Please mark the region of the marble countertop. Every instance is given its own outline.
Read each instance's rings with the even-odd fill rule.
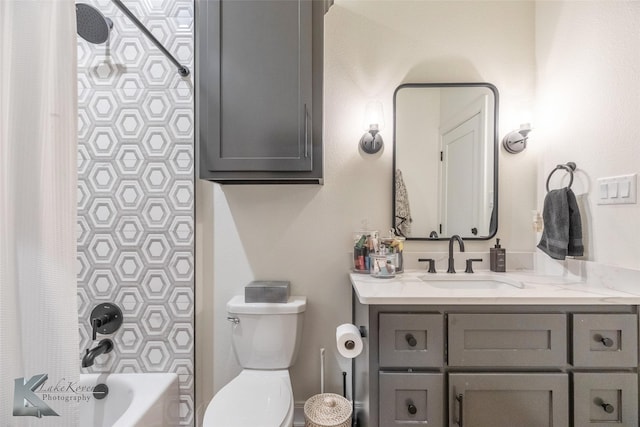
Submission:
[[[600,277],[560,276],[539,274],[533,271],[511,271],[504,273],[478,270],[475,274],[458,273],[454,275],[443,273],[430,274],[423,270],[408,270],[394,278],[380,279],[365,274],[351,273],[350,279],[360,303],[374,305],[520,305],[640,305],[640,285],[634,286],[613,280],[604,280]],[[428,281],[451,280],[467,280],[471,279],[495,279],[509,283],[494,288],[490,286],[473,289],[459,289],[454,282],[450,288],[445,281],[430,285]]]

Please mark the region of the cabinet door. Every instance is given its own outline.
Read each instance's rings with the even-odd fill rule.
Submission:
[[[384,367],[404,367],[409,368],[432,367],[442,367],[444,358],[443,316],[439,314],[387,313],[379,313],[379,366]]]
[[[380,421],[379,425],[387,427],[396,426],[443,426],[444,410],[443,396],[444,392],[443,379],[443,374],[433,373],[379,372],[380,392],[379,399],[380,405],[379,409]]]
[[[313,2],[309,0],[200,0],[198,4],[198,91],[199,146],[201,158],[200,177],[216,180],[214,172],[231,179],[251,178],[251,174],[233,175],[240,171],[258,173],[259,178],[269,177],[264,172],[310,172],[314,166],[313,131],[319,125],[313,123],[316,107],[312,67],[313,63]]]
[[[563,373],[545,374],[492,374],[449,374],[449,389],[450,427],[568,427],[568,375]]]
[[[566,316],[562,314],[449,314],[449,366],[482,366],[493,367],[497,366],[514,367],[561,367],[567,364],[567,347]]]
[[[636,367],[638,363],[637,317],[633,314],[573,314],[573,364],[577,367]]]
[[[574,425],[579,426],[602,427],[627,426],[638,426],[638,378],[636,373],[575,373],[573,377],[574,411]]]

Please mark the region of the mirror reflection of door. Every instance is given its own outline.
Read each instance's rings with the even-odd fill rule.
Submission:
[[[441,234],[448,236],[456,234],[471,235],[478,235],[479,206],[477,199],[480,192],[480,183],[483,175],[481,153],[481,142],[482,126],[480,114],[478,113],[467,119],[457,126],[442,135],[442,157],[440,218]]]

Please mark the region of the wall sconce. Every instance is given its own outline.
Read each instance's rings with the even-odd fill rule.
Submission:
[[[363,127],[366,131],[361,138],[359,144],[363,151],[368,154],[374,154],[381,150],[383,146],[383,139],[379,132],[384,126],[384,119],[382,103],[378,101],[371,101],[366,104]]]
[[[522,152],[526,148],[528,137],[529,132],[531,131],[531,127],[530,123],[520,124],[520,130],[510,132],[503,138],[502,143],[503,146],[506,151],[512,154],[516,154]]]

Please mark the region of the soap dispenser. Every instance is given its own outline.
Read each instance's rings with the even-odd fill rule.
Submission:
[[[496,243],[494,247],[490,249],[490,270],[494,272],[506,272],[506,253],[505,249],[501,247],[500,243],[500,239],[496,239]]]

